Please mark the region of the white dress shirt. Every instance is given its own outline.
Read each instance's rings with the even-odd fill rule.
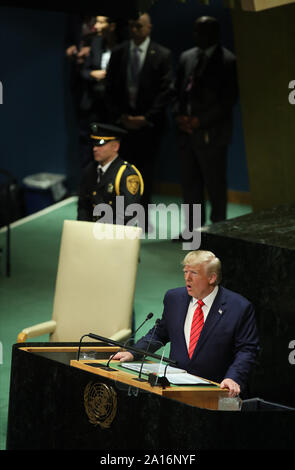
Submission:
[[[101,58],[101,68],[102,70],[106,70],[107,69],[111,54],[111,50],[109,49],[107,49],[102,53]]]
[[[140,69],[142,68],[150,42],[150,37],[147,37],[141,44],[137,46],[132,39],[130,42],[130,53],[129,57],[132,57],[133,53],[133,51],[136,47],[139,51],[139,57]]]
[[[191,301],[190,301],[185,321],[184,328],[184,333],[187,346],[189,348],[190,337],[190,333],[193,316],[198,304],[197,303],[198,299],[192,297]],[[218,286],[215,286],[214,290],[206,297],[202,299],[204,303],[202,307],[203,312],[204,316],[204,324],[206,320],[212,305],[216,296],[218,292]]]

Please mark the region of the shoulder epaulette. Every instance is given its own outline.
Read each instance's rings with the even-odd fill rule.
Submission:
[[[120,184],[122,176],[124,172],[127,167],[128,166],[134,170],[137,175],[139,179],[140,193],[140,195],[142,195],[144,191],[144,184],[142,176],[138,169],[133,165],[128,163],[129,162],[125,161],[124,162],[119,169],[115,179],[115,192],[117,196],[120,195]]]

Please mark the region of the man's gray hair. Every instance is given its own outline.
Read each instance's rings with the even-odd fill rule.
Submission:
[[[222,277],[222,272],[220,259],[216,257],[214,253],[204,250],[195,250],[188,253],[184,258],[182,262],[183,266],[187,265],[189,266],[193,266],[201,264],[206,264],[206,268],[207,274],[216,273],[216,284],[220,284]]]

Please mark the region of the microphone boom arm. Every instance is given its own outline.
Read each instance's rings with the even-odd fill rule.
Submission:
[[[172,360],[168,358],[160,356],[160,355],[148,352],[149,351],[140,350],[134,347],[130,346],[128,346],[128,350],[133,351],[140,355],[152,357],[152,358],[161,360],[171,365],[177,365],[177,361]],[[125,348],[125,345],[117,341],[94,334],[90,333],[85,335],[81,338],[81,340],[84,336],[88,336],[90,338],[117,346]]]

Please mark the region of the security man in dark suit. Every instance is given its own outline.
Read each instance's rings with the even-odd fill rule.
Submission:
[[[126,132],[116,126],[94,123],[91,126],[91,133],[90,137],[93,147],[93,152],[94,160],[88,164],[83,173],[79,194],[78,203],[78,220],[90,221],[94,222],[101,219],[104,223],[116,223],[124,226],[130,218],[125,216],[126,207],[130,204],[139,203],[144,190],[142,176],[135,166],[123,160],[119,156],[120,140]],[[124,204],[119,206],[117,196],[124,196]]]
[[[151,202],[155,158],[166,121],[166,110],[171,98],[172,86],[172,55],[170,50],[151,40],[150,36],[152,25],[148,13],[138,15],[138,19],[129,20],[130,40],[115,47],[112,51],[106,78],[106,97],[112,122],[116,122],[128,131],[128,135],[122,144],[122,154],[126,158],[130,158],[142,173],[145,184],[145,192],[142,200],[142,204],[148,216],[148,206]],[[146,230],[148,226],[148,220],[146,220]]]
[[[201,204],[202,210],[201,223],[205,225],[205,198],[204,191],[206,188],[211,207],[211,222],[217,222],[226,219],[227,189],[226,175],[227,165],[227,150],[232,134],[232,109],[237,99],[238,93],[235,56],[220,44],[220,27],[218,21],[212,17],[203,16],[197,19],[194,24],[194,38],[196,46],[182,53],[179,62],[175,85],[176,98],[174,112],[179,130],[178,134],[183,198],[185,204]],[[193,230],[193,220],[187,220],[189,231]]]

